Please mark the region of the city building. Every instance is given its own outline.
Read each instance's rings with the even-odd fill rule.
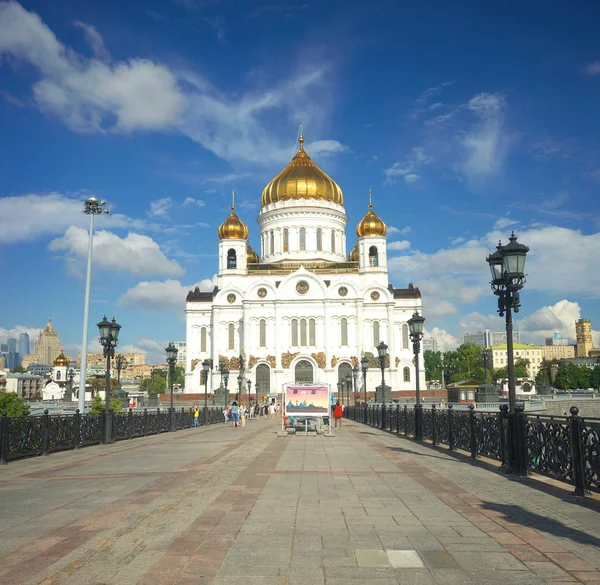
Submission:
[[[546,361],[559,360],[573,358],[575,357],[575,345],[547,345],[541,346],[542,354],[542,359]]]
[[[41,377],[30,374],[9,374],[6,378],[6,392],[14,392],[21,398],[28,400],[32,400],[41,398],[42,392],[43,381]]]
[[[575,322],[577,346],[576,356],[580,358],[585,358],[589,356],[589,352],[593,349],[591,323],[589,319],[581,318]]]
[[[464,343],[470,343],[478,346],[483,349],[507,343],[507,336],[506,332],[494,332],[487,330],[475,333],[464,333],[462,341]],[[513,331],[513,343],[515,344],[520,343],[520,332],[516,331]]]
[[[515,363],[520,359],[529,360],[528,373],[529,378],[534,379],[538,371],[543,360],[542,355],[542,347],[531,345],[514,343],[513,348],[513,356]],[[492,369],[498,369],[508,366],[508,355],[506,343],[488,348],[492,355]]]
[[[202,392],[202,361],[211,360],[212,368],[208,384],[209,391],[219,386],[218,364],[222,361],[230,372],[229,389],[238,386],[235,382],[240,372],[240,356],[244,358],[245,374],[260,395],[279,392],[286,382],[324,383],[336,390],[338,381],[350,376],[364,354],[368,361],[367,388],[373,389],[382,382],[376,346],[383,341],[389,346],[385,380],[394,390],[415,391],[415,368],[407,323],[415,311],[422,312],[421,292],[410,283],[406,288],[396,288],[390,284],[387,263],[386,224],[375,214],[371,200],[366,214],[356,227],[356,243],[348,253],[346,245],[347,218],[342,189],[314,163],[304,149],[302,134],[297,152],[289,164],[264,188],[258,216],[260,255],[250,247],[248,228],[237,215],[233,203],[229,217],[218,228],[219,267],[216,287],[211,292],[190,291],[186,300],[186,373],[185,392]],[[425,387],[424,369],[420,368],[421,387]]]
[[[563,338],[560,332],[556,330],[552,337],[545,338],[545,346],[560,346],[575,345],[567,338]]]
[[[63,349],[62,343],[60,342],[58,334],[54,329],[50,317],[46,326],[41,332],[34,346],[34,351],[30,354],[24,356],[21,365],[26,368],[33,363],[47,365],[52,365],[55,359],[62,353]]]
[[[18,366],[20,361],[19,358],[17,344],[17,340],[14,338],[7,338],[7,344],[8,350],[6,355],[7,359],[8,368],[13,369]]]
[[[178,349],[177,360],[176,365],[185,368],[186,364],[186,358],[187,354],[186,349],[186,341],[177,341],[179,342],[174,342],[174,346]]]
[[[32,363],[27,366],[27,372],[30,374],[39,376],[43,377],[51,373],[52,369],[52,365]]]
[[[19,336],[19,342],[18,351],[20,358],[20,366],[24,357],[30,353],[30,339],[28,333],[21,333]]]
[[[439,351],[438,350],[438,345],[436,339],[432,337],[428,337],[430,338],[423,338],[422,343],[423,352],[424,351],[429,350],[435,352]]]

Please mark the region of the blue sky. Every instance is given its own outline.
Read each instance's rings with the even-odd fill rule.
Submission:
[[[600,47],[597,31],[599,4],[585,1],[574,11],[566,2],[527,3],[482,1],[270,3],[219,0],[59,1],[0,2],[0,155],[3,163],[0,184],[0,266],[5,280],[0,307],[0,337],[43,326],[49,313],[72,354],[81,342],[87,223],[79,209],[90,194],[107,200],[113,213],[97,220],[91,318],[94,323],[105,313],[122,323],[122,346],[143,348],[157,361],[167,341],[184,338],[183,299],[195,283],[209,288],[217,266],[216,228],[227,214],[231,190],[236,189],[239,214],[249,226],[253,247],[258,248],[257,216],[262,188],[293,156],[299,118],[303,118],[307,152],[343,187],[349,219],[348,250],[354,245],[354,227],[366,210],[368,188],[373,188],[375,209],[389,226],[390,280],[399,288],[413,281],[424,293],[426,326],[447,349],[456,344],[464,331],[502,328],[489,287],[485,255],[514,228],[522,242],[531,247],[518,325],[526,341],[541,343],[555,329],[573,338],[574,320],[585,315],[600,330],[598,251],[600,247],[600,151],[599,147]]]

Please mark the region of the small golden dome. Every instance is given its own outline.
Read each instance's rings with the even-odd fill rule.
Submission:
[[[220,239],[248,239],[248,228],[235,213],[235,205],[232,201],[231,213],[227,219],[218,227],[218,235]],[[235,194],[232,192],[232,197],[234,201]]]
[[[54,361],[52,365],[59,367],[65,366],[69,366],[69,359],[65,356],[63,352],[61,352]]]
[[[305,199],[313,199],[333,202],[343,206],[345,202],[341,188],[324,172],[316,165],[304,150],[302,132],[299,139],[299,150],[290,162],[264,189],[262,195],[262,207],[278,201]]]
[[[358,237],[373,236],[385,236],[387,229],[385,224],[373,211],[371,197],[372,197],[371,190],[369,190],[369,210],[362,220],[358,223],[356,230]]]
[[[258,255],[252,248],[248,243],[246,248],[247,256],[247,263],[250,264],[255,264],[259,263],[259,257]]]
[[[358,262],[359,259],[358,254],[358,245],[355,245],[355,246],[351,251],[348,257],[348,261],[351,262]]]

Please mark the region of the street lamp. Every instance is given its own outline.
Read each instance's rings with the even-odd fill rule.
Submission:
[[[238,400],[241,407],[242,401],[242,397],[241,399],[244,383],[244,378],[243,374],[240,373],[237,377],[238,385]]]
[[[252,382],[249,378],[247,381],[248,397],[248,405],[250,408],[250,404],[251,388]]]
[[[364,354],[361,360],[361,367],[363,379],[363,386],[364,400],[362,401],[366,402],[367,394],[367,383],[366,385],[367,374],[369,366],[369,361],[368,359]]]
[[[487,385],[489,381],[488,378],[488,367],[490,355],[486,349],[485,348],[482,352],[482,356],[484,369],[484,384]]]
[[[96,215],[108,214],[110,212],[106,205],[106,201],[92,197],[86,200],[82,213],[90,216],[86,281],[86,285],[84,301],[83,332],[80,366],[80,376],[78,404],[79,411],[83,414],[85,410],[85,394],[86,382],[88,333],[91,278],[94,224],[94,219]]]
[[[202,363],[202,368],[204,379],[204,384],[205,388],[204,395],[204,415],[203,413],[204,425],[208,424],[207,423],[207,389],[210,367],[211,369],[211,362],[206,358]]]
[[[120,392],[121,388],[120,378],[121,376],[121,371],[124,365],[125,361],[125,360],[122,354],[118,354],[115,361],[118,375],[117,382],[118,389]]]
[[[110,360],[114,353],[115,348],[118,344],[118,337],[121,327],[113,317],[112,322],[107,320],[105,314],[103,320],[97,324],[99,332],[100,342],[103,348],[103,353],[107,360],[106,371],[105,406],[105,428],[104,443],[112,443],[112,419],[110,413],[110,380]],[[83,389],[85,393],[85,372],[82,371],[84,385]],[[80,381],[80,400],[81,398],[81,379]]]
[[[165,350],[167,355],[167,362],[169,370],[170,382],[170,412],[169,421],[170,431],[172,432],[175,430],[174,425],[174,406],[173,399],[174,401],[173,392],[173,379],[175,371],[175,366],[177,359],[178,350],[176,346],[171,342]]]
[[[75,373],[73,368],[72,368],[68,370],[67,377],[69,384],[68,388],[68,392],[69,393],[65,392],[64,401],[67,402],[72,402],[73,382]]]
[[[348,375],[345,380],[346,382],[346,406],[349,406],[349,399],[352,388],[352,376]]]
[[[421,412],[422,406],[421,404],[420,389],[419,362],[420,344],[423,334],[423,329],[425,318],[420,315],[415,311],[408,323],[410,335],[413,346],[413,351],[415,358],[416,399],[416,411],[415,438],[420,441],[422,437],[421,428]]]
[[[358,379],[360,372],[359,367],[355,366],[352,371],[353,375],[354,391],[354,406],[356,406],[357,398],[357,391]]]
[[[506,318],[507,348],[507,361],[509,396],[509,412],[514,413],[516,402],[516,384],[514,372],[513,339],[513,330],[512,311],[518,312],[520,305],[519,291],[524,285],[526,278],[524,270],[528,247],[517,242],[517,238],[513,231],[506,246],[499,242],[496,251],[486,258],[491,270],[492,280],[490,284],[494,293],[498,298],[498,313]]]
[[[342,405],[343,403],[343,384],[342,380],[338,380],[337,385],[338,390],[336,403],[341,401]]]
[[[385,402],[385,382],[384,373],[388,351],[388,347],[382,340],[377,348],[380,365],[381,372],[382,376],[382,402]]]

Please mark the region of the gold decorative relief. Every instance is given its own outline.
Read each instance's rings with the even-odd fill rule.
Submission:
[[[266,361],[270,364],[273,369],[276,368],[276,356],[272,355],[268,355],[266,359]]]
[[[330,363],[332,368],[335,367],[338,361],[338,359],[335,355],[333,356],[332,357]]]
[[[253,368],[256,363],[258,359],[258,358],[252,355],[249,356],[248,364],[248,368],[251,369]]]
[[[267,296],[267,292],[266,288],[262,287],[258,289],[257,293],[258,297],[263,298],[264,298]]]
[[[309,285],[307,281],[301,280],[296,285],[296,290],[299,294],[303,295],[307,293],[309,289]]]
[[[227,300],[229,303],[233,303],[236,301],[236,297],[235,294],[231,293],[227,295]]]
[[[287,369],[289,368],[291,363],[295,357],[299,356],[299,352],[293,353],[288,352],[284,352],[281,356],[281,362],[282,368]]]
[[[192,371],[194,371],[196,367],[197,364],[201,362],[201,360],[199,359],[193,359],[191,362],[191,367]]]
[[[395,364],[397,368],[400,362],[400,358],[398,357],[395,358]]]
[[[351,361],[353,365],[354,368],[359,367],[359,361],[357,357],[356,356],[352,356],[351,359]]]
[[[312,353],[311,356],[316,362],[319,368],[321,369],[325,369],[326,365],[326,357],[324,352],[321,352],[317,353]]]

